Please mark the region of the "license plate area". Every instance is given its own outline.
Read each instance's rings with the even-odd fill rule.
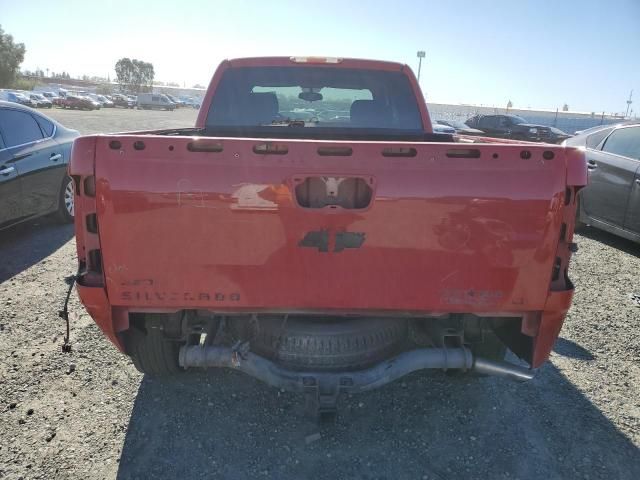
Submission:
[[[370,207],[375,191],[375,178],[368,176],[346,176],[324,175],[314,175],[310,176],[296,176],[291,180],[296,204],[300,207],[306,209],[331,209],[364,210]]]

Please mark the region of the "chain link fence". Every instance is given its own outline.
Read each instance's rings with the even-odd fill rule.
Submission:
[[[517,115],[532,123],[547,126],[555,127],[569,134],[599,125],[625,122],[625,117],[608,115],[601,113],[583,113],[559,111],[550,111],[510,109],[490,107],[466,105],[428,104],[431,120],[453,120],[464,121],[475,115],[481,115],[510,114]]]

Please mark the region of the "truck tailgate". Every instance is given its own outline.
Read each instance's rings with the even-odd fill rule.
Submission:
[[[562,226],[567,180],[567,166],[575,150],[546,145],[356,142],[331,142],[296,140],[225,139],[122,135],[94,137],[97,222],[104,279],[110,304],[137,308],[203,308],[216,310],[285,311],[508,312],[542,310],[546,301]],[[342,186],[356,185],[358,200],[342,207],[330,203]],[[321,208],[309,201],[310,196],[322,203],[324,194],[329,205]]]

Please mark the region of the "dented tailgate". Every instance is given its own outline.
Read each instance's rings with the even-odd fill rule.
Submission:
[[[544,310],[563,224],[563,206],[568,202],[567,169],[581,158],[576,151],[557,146],[480,144],[297,141],[293,140],[223,139],[121,135],[95,138],[95,199],[103,276],[110,304],[138,308],[202,308],[218,310],[277,311],[515,312]]]

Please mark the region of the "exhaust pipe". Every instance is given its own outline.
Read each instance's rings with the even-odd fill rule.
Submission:
[[[415,371],[426,369],[451,369],[474,370],[478,373],[504,377],[519,381],[525,381],[534,377],[533,371],[509,363],[492,361],[474,356],[470,350],[464,347],[447,349],[443,348],[425,348],[406,352],[366,369],[352,372],[305,372],[286,369],[267,359],[250,352],[242,353],[229,347],[209,346],[203,347],[196,345],[180,347],[179,356],[179,363],[183,368],[200,367],[225,367],[239,370],[272,386],[295,392],[304,392],[309,385],[337,385],[342,390],[351,393],[361,392],[377,388]]]
[[[520,382],[524,382],[532,379],[535,375],[534,370],[524,368],[505,362],[499,362],[486,359],[477,356],[474,361],[474,365],[473,369],[480,374],[503,377]]]

